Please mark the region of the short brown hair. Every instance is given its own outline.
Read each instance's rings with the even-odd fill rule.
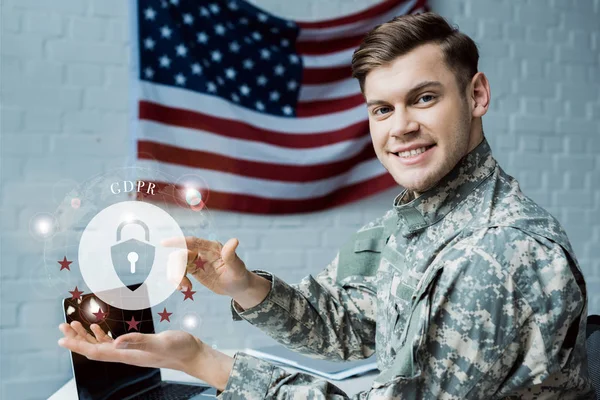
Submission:
[[[446,64],[455,74],[459,88],[463,91],[477,71],[479,55],[475,42],[467,35],[458,31],[458,28],[453,27],[441,16],[432,12],[413,14],[398,16],[387,22],[377,26],[366,35],[360,46],[354,53],[352,59],[352,76],[358,79],[361,90],[364,94],[364,84],[367,74],[374,69],[388,64],[397,58],[424,44],[433,43],[439,44],[444,55]]]

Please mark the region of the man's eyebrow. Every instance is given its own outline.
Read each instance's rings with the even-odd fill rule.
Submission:
[[[437,81],[424,81],[411,88],[407,93],[407,97],[409,97],[415,93],[424,89],[431,86],[439,87],[443,86],[441,82]],[[373,106],[374,105],[387,104],[388,102],[381,100],[372,100],[367,102],[367,107]]]
[[[433,86],[437,87],[441,87],[443,86],[441,82],[437,81],[424,81],[414,87],[408,91],[408,95],[412,95],[414,93],[422,90],[426,88],[427,87]]]

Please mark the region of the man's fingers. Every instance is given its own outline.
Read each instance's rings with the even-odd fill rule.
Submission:
[[[87,331],[79,321],[73,321],[72,323],[71,321],[71,326],[79,336],[83,339],[84,339],[91,344],[93,344],[97,343],[97,340],[91,335],[87,332]]]
[[[117,362],[146,367],[156,367],[160,366],[157,362],[156,355],[145,350],[151,351],[159,345],[155,343],[153,339],[156,335],[133,333],[123,335],[111,342],[100,343],[92,344],[78,337],[63,337],[57,342],[60,346],[82,355],[92,360],[111,362]],[[127,339],[131,345],[123,349],[117,348],[117,340],[123,341],[123,339]]]
[[[66,323],[63,323],[59,325],[59,330],[66,336],[64,337],[73,338],[77,337],[77,332],[73,329],[72,329],[70,325]]]
[[[60,346],[82,355],[92,360],[118,362],[128,362],[127,355],[115,349],[113,343],[98,343],[94,344],[74,338],[62,338],[57,342]]]
[[[168,238],[161,241],[161,246],[166,247],[170,247],[190,250],[192,254],[188,261],[189,262],[194,258],[197,253],[203,253],[205,252],[212,253],[216,252],[218,254],[222,245],[219,241],[213,241],[201,238],[191,236],[187,236],[183,242],[180,237],[176,237]]]
[[[192,284],[190,280],[190,279],[185,276],[184,276],[177,288],[177,290],[183,290],[184,287],[190,288],[190,289],[192,288]]]
[[[90,327],[94,334],[98,342],[104,343],[113,341],[113,338],[112,338],[105,333],[100,326],[96,324],[92,324]]]
[[[188,273],[194,273],[205,264],[203,260],[209,259],[208,263],[212,262],[220,258],[220,254],[215,250],[211,250],[209,256],[205,253],[200,255],[195,251],[180,249],[170,253],[167,259],[167,280],[176,287],[181,284],[181,277]]]
[[[239,244],[238,240],[234,238],[228,240],[223,247],[221,252],[223,260],[226,264],[229,263],[233,262],[237,256],[236,255],[235,251]]]
[[[198,254],[200,253],[199,249],[196,249],[192,250],[188,249],[187,252],[187,264],[193,263],[193,262],[197,260],[200,255]]]
[[[212,241],[204,239],[191,236],[186,236],[183,242],[180,237],[174,237],[165,239],[161,241],[161,246],[166,247],[185,248],[189,249],[196,248],[207,248],[212,245]]]
[[[83,355],[89,358],[88,354],[92,351],[90,350],[96,346],[86,341],[80,340],[79,338],[65,337],[67,338],[62,338],[58,340],[58,344],[62,347],[64,347],[72,351]]]
[[[162,240],[160,244],[164,247],[186,248],[188,248],[188,242],[193,242],[191,241],[195,238],[188,236],[188,238],[187,236],[183,242],[180,237],[173,237],[165,239]]]
[[[179,249],[170,253],[167,259],[167,267],[166,271],[167,275],[167,280],[174,286],[172,287],[176,287],[181,283],[181,278],[185,275],[188,255],[188,250]]]

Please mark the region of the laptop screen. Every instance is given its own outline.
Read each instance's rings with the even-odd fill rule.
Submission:
[[[126,364],[90,360],[81,355],[71,352],[74,373],[79,399],[100,399],[105,400],[120,399],[161,383],[160,369],[139,367]],[[90,328],[90,323],[96,323],[108,334],[114,338],[130,332],[154,333],[154,328],[151,309],[131,310],[122,310],[108,305],[93,294],[83,294],[80,299],[68,298],[64,300],[64,306],[66,322],[79,321],[93,335]],[[140,284],[128,286],[131,290],[135,290]],[[104,316],[98,313],[99,309],[108,314]],[[132,317],[139,324],[132,323]],[[101,316],[100,322],[96,322]],[[133,327],[137,327],[136,331]]]

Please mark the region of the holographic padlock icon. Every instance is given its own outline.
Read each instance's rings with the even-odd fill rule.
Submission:
[[[113,266],[122,283],[126,287],[134,274],[137,281],[141,278],[145,281],[150,273],[155,259],[155,247],[149,243],[150,235],[148,227],[143,221],[140,220],[124,221],[117,227],[116,238],[117,243],[111,247],[111,257]],[[137,239],[133,238],[123,241],[121,239],[123,228],[128,225],[140,225],[144,230],[144,235],[145,241],[141,241]]]

